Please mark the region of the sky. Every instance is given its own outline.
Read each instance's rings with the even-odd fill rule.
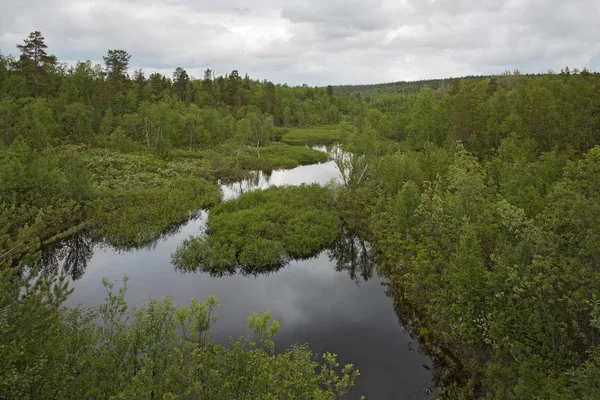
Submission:
[[[197,0],[0,0],[0,53],[17,55],[16,47],[31,31],[40,30],[46,38],[49,52],[68,64],[87,59],[100,63],[108,49],[125,49],[131,54],[130,73],[135,69],[171,75],[175,67],[184,67],[193,77],[202,77],[204,69],[210,68],[220,75],[236,70],[254,78],[295,85],[361,84],[500,73],[516,69],[528,73],[559,71],[564,67],[600,70],[600,0],[445,0]]]

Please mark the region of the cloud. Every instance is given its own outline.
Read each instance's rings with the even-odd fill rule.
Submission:
[[[493,74],[516,68],[526,72],[542,72],[549,69],[558,70],[566,65],[600,70],[596,22],[600,16],[600,4],[593,0],[577,0],[569,2],[552,2],[537,0],[293,0],[280,1],[270,0],[225,0],[218,2],[183,0],[34,0],[22,1],[0,0],[3,11],[0,15],[0,48],[4,54],[16,54],[15,46],[32,30],[42,30],[50,51],[62,60],[100,60],[109,48],[121,48],[131,52],[131,67],[169,73],[180,65],[194,76],[201,76],[204,69],[211,68],[221,75],[236,69],[253,77],[283,83],[316,85],[394,81],[479,74]]]

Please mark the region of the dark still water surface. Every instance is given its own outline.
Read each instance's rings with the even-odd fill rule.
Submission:
[[[190,221],[176,233],[145,248],[126,252],[94,246],[93,254],[80,278],[73,282],[74,292],[69,300],[69,305],[95,306],[102,302],[106,294],[101,283],[103,276],[118,283],[125,274],[129,277],[127,299],[129,305],[137,307],[145,305],[149,298],[158,298],[171,295],[177,305],[187,305],[193,296],[203,301],[211,294],[215,294],[221,306],[217,307],[218,320],[211,330],[214,342],[227,344],[230,337],[236,338],[247,334],[246,317],[255,311],[260,313],[271,309],[274,318],[281,323],[280,332],[275,336],[276,348],[283,349],[293,343],[307,343],[318,354],[328,351],[337,353],[340,363],[352,363],[362,372],[354,389],[347,398],[354,399],[363,394],[369,399],[416,399],[425,398],[424,390],[431,386],[432,373],[423,365],[430,365],[430,361],[418,351],[418,343],[412,340],[399,323],[393,308],[392,299],[386,296],[385,289],[375,271],[371,271],[370,277],[366,282],[359,271],[354,278],[347,271],[337,267],[336,260],[326,251],[311,260],[294,261],[277,272],[268,275],[212,277],[204,273],[184,273],[176,271],[171,263],[171,255],[184,238],[202,233],[207,215],[204,211],[199,218]],[[244,191],[276,185],[310,183],[325,183],[339,177],[335,165],[331,162],[275,172],[269,175],[259,173],[254,179],[222,187],[226,198],[230,199]]]

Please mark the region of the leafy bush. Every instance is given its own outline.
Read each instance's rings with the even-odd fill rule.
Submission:
[[[190,305],[178,308],[169,297],[159,300],[151,300],[144,308],[130,311],[125,300],[127,278],[118,290],[107,279],[103,282],[107,292],[105,303],[93,309],[62,307],[70,292],[64,277],[53,274],[39,275],[34,268],[26,277],[18,277],[11,269],[1,269],[0,275],[0,397],[49,399],[86,398],[237,399],[340,399],[352,387],[360,372],[349,365],[339,368],[335,355],[326,353],[320,365],[307,345],[294,345],[276,354],[273,339],[280,327],[268,311],[261,316],[255,313],[248,318],[248,327],[254,335],[234,341],[228,346],[211,344],[210,328],[217,318],[215,312],[218,302],[212,295],[205,303],[192,299]]]

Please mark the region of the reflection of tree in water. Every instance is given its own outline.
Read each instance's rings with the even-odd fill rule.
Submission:
[[[249,171],[247,178],[234,183],[227,186],[231,189],[236,193],[236,197],[256,189],[269,186],[271,179],[273,171],[269,170],[263,170],[259,171]]]
[[[83,275],[93,255],[95,246],[106,247],[119,252],[126,252],[134,250],[150,251],[156,248],[159,242],[179,232],[190,220],[194,220],[203,217],[203,210],[198,210],[190,213],[190,219],[170,227],[161,232],[140,232],[140,239],[138,243],[131,244],[123,241],[121,237],[100,237],[96,232],[88,230],[84,230],[50,245],[42,247],[41,252],[40,267],[44,270],[49,271],[56,267],[60,267],[74,280],[80,279]],[[30,267],[33,263],[27,263]]]
[[[42,259],[41,264],[43,269],[49,269],[61,264],[63,269],[74,281],[81,278],[86,270],[87,266],[93,255],[94,245],[94,240],[91,234],[87,231],[83,231],[79,233],[63,240],[51,247],[42,250]]]
[[[201,264],[194,266],[184,266],[175,264],[174,269],[181,273],[206,273],[213,277],[217,277],[219,278],[227,276],[232,276],[238,274],[248,277],[255,277],[274,274],[287,265],[287,262],[282,261],[281,263],[265,266],[251,266],[243,265],[233,266],[229,269],[225,269],[221,267],[213,267]]]
[[[176,271],[184,273],[207,273],[214,277],[220,277],[238,274],[245,276],[269,275],[277,272],[289,264],[290,261],[301,261],[317,257],[326,249],[330,262],[335,262],[335,269],[340,272],[345,271],[349,274],[350,278],[354,280],[358,283],[361,279],[367,281],[373,277],[375,267],[375,263],[372,259],[370,245],[355,234],[344,228],[343,232],[333,245],[327,248],[321,249],[314,254],[304,258],[298,259],[291,259],[287,257],[278,262],[268,265],[252,265],[236,264],[232,263],[229,267],[222,265],[205,265],[200,262],[201,257],[199,255],[195,261],[179,264],[176,261],[174,265]]]
[[[267,185],[269,185],[273,172],[272,170],[263,170],[262,172],[261,170],[262,177]]]
[[[454,386],[461,387],[467,383],[470,377],[465,372],[460,361],[449,349],[436,343],[432,342],[432,335],[423,335],[422,332],[429,332],[427,321],[415,307],[406,300],[402,290],[402,286],[396,283],[392,284],[384,283],[386,287],[386,294],[393,299],[394,309],[400,323],[409,334],[411,338],[419,343],[419,352],[426,355],[432,362],[432,367],[424,365],[424,368],[432,370],[433,378],[433,389],[429,390],[433,395],[437,389],[434,388],[450,388]]]
[[[351,278],[358,283],[359,279],[357,272],[364,281],[368,281],[373,275],[375,264],[371,256],[370,245],[355,234],[344,228],[343,233],[331,248],[327,249],[330,261],[335,261],[337,271],[347,271]]]

